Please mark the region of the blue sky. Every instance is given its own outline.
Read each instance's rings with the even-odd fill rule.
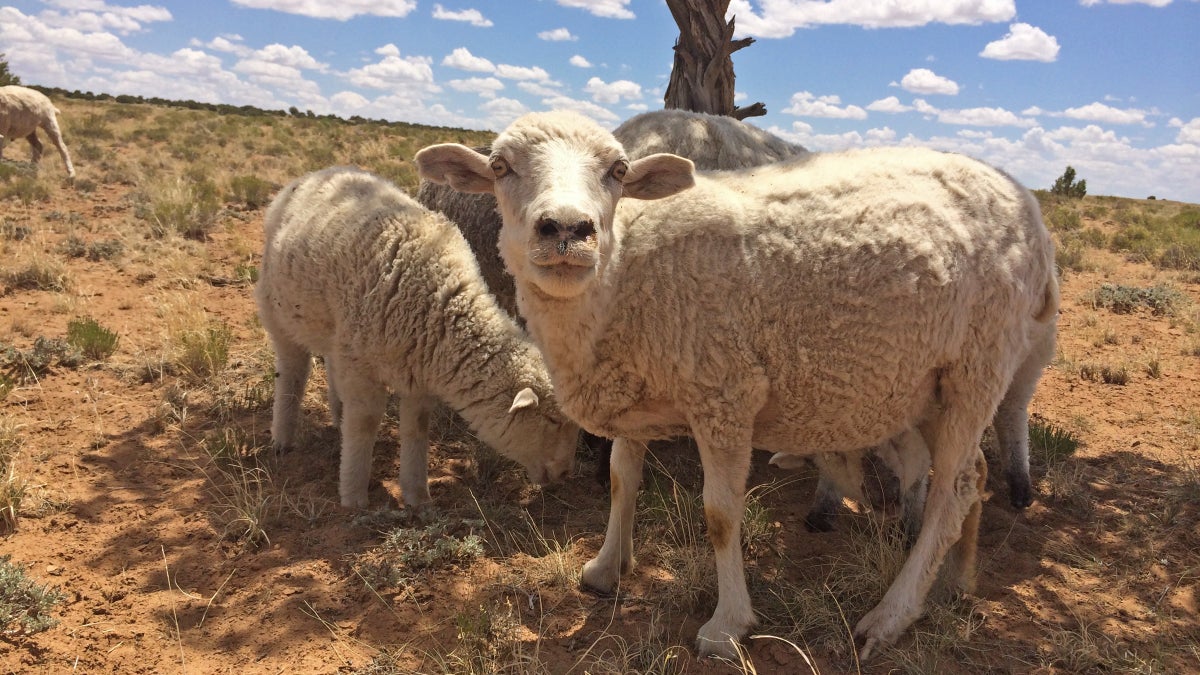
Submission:
[[[763,101],[770,114],[747,120],[820,152],[864,145],[924,145],[970,154],[1007,170],[1032,188],[1047,188],[1069,163],[1088,184],[1090,194],[1200,200],[1200,0],[730,0],[739,35],[757,38],[755,44],[734,54],[740,105]],[[661,108],[678,30],[663,0],[205,0],[126,3],[104,0],[0,0],[0,48],[24,83],[94,91],[225,103],[498,130],[523,112],[560,108],[577,109],[611,128],[638,112]]]

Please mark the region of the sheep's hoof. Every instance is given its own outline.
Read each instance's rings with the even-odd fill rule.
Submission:
[[[1024,509],[1030,506],[1034,500],[1032,488],[1027,476],[1015,476],[1009,475],[1008,479],[1010,495],[1010,501],[1013,507],[1019,509]]]
[[[696,645],[699,657],[714,657],[728,660],[734,663],[739,663],[739,654],[742,650],[740,636],[746,630],[738,631],[739,635],[735,636],[727,627],[714,627],[712,619],[698,630]]]
[[[581,574],[580,585],[582,590],[604,597],[614,596],[618,583],[619,572],[615,574],[608,566],[600,564],[597,559],[593,559],[584,564]]]
[[[833,531],[835,514],[814,510],[809,513],[805,518],[804,522],[806,527],[810,532],[819,533],[824,533]]]
[[[865,661],[874,653],[884,646],[892,644],[902,631],[916,618],[905,620],[903,616],[891,610],[881,603],[866,614],[856,625],[854,633],[856,639],[861,638],[864,643],[859,655],[860,661]]]
[[[862,648],[859,654],[859,661],[865,663],[870,657],[881,643],[877,640],[873,638],[866,639]]]

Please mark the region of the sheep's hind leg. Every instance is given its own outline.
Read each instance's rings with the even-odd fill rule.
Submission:
[[[307,349],[285,338],[271,335],[276,359],[273,408],[271,430],[272,446],[277,452],[294,447],[299,422],[300,410],[305,388],[311,369],[311,356]]]
[[[399,478],[403,502],[410,507],[429,503],[431,498],[428,486],[428,474],[429,422],[434,403],[433,399],[420,395],[402,396],[399,402],[400,465]]]
[[[341,423],[341,440],[339,492],[342,506],[350,508],[365,508],[368,504],[368,491],[374,442],[387,405],[388,395],[386,387],[374,381],[366,374],[356,372],[342,363],[337,363],[334,369],[337,389],[343,400],[343,413]]]
[[[641,482],[646,447],[643,443],[624,438],[618,438],[613,441],[610,468],[610,513],[604,541],[596,557],[584,564],[581,576],[581,583],[584,587],[603,593],[611,593],[616,589],[620,575],[631,570],[634,564],[633,551],[633,528],[637,493]]]
[[[1008,389],[993,418],[993,425],[1002,454],[1006,455],[1007,466],[1006,471],[1010,501],[1015,508],[1022,509],[1031,505],[1034,498],[1029,466],[1029,440],[1028,407],[1040,378],[1043,367],[1053,359],[1055,350],[1054,329],[1053,324],[1045,329],[1015,374]]]
[[[58,150],[61,157],[64,163],[68,176],[74,179],[75,175],[75,170],[68,151],[62,137],[57,121],[52,119],[49,123],[43,126],[50,140]]]
[[[922,613],[924,602],[950,549],[964,536],[975,536],[975,531],[964,531],[964,523],[980,500],[976,458],[979,453],[978,445],[986,422],[986,413],[977,409],[963,410],[968,405],[977,402],[977,396],[950,397],[937,416],[922,428],[932,453],[933,475],[920,533],[901,570],[880,602],[858,622],[854,633],[865,641],[859,658],[865,661],[878,646],[891,643]],[[964,542],[958,546],[960,551],[973,550],[974,542]]]
[[[708,534],[714,549],[718,586],[718,601],[712,617],[697,632],[697,649],[701,656],[713,655],[736,661],[739,641],[756,622],[745,579],[740,530],[745,511],[745,493],[752,451],[749,424],[743,428],[732,422],[703,425],[693,420],[691,425],[700,453],[704,476],[703,501]]]

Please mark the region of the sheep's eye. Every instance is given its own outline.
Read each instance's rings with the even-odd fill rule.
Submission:
[[[502,177],[506,175],[510,172],[510,168],[507,162],[502,158],[497,158],[492,160],[491,164],[491,168],[496,178]]]
[[[609,172],[613,178],[619,181],[623,181],[628,170],[628,163],[623,160],[619,160],[614,163]]]

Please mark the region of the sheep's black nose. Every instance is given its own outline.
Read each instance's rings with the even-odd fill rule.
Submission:
[[[565,224],[559,220],[545,215],[537,221],[537,232],[541,238],[567,241],[572,239],[581,241],[593,236],[596,232],[593,222],[589,219],[584,218]]]

